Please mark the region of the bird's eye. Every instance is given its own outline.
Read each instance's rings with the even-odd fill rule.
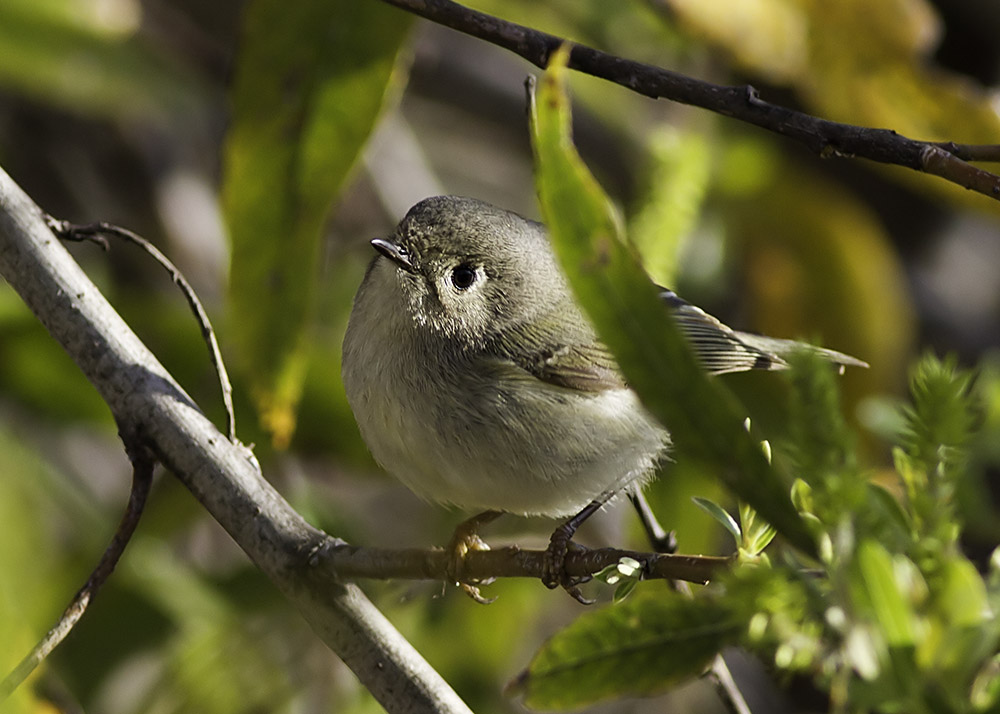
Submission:
[[[452,284],[456,289],[463,290],[467,289],[473,285],[477,278],[477,271],[471,264],[464,263],[453,268],[450,276],[450,280]]]

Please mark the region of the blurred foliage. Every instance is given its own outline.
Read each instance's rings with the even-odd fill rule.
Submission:
[[[748,559],[692,598],[649,585],[628,604],[585,615],[548,642],[515,682],[529,705],[545,709],[571,709],[606,698],[655,691],[699,674],[725,646],[743,644],[781,671],[809,676],[829,697],[831,711],[995,711],[1000,701],[1000,672],[997,668],[1000,627],[995,611],[1000,604],[1000,550],[995,551],[988,572],[982,576],[957,546],[961,528],[952,496],[959,481],[967,475],[967,455],[978,398],[970,388],[970,375],[930,356],[918,363],[911,378],[912,404],[902,411],[906,427],[896,448],[897,476],[906,493],[901,503],[873,484],[855,461],[851,438],[840,418],[834,375],[819,359],[803,354],[789,373],[795,396],[794,416],[800,427],[785,449],[799,476],[793,498],[820,545],[820,558],[807,569],[794,556],[774,565],[770,559]],[[580,674],[571,687],[558,679],[575,669]],[[678,662],[657,659],[676,657],[682,651],[687,657]]]
[[[887,127],[917,140],[994,144],[1000,132],[1000,121],[992,93],[976,86],[967,79],[927,65],[927,59],[937,45],[944,28],[928,0],[887,0],[877,3],[849,0],[832,4],[816,0],[756,0],[735,6],[691,0],[650,0],[689,32],[731,55],[736,65],[769,83],[794,89],[807,111],[831,120],[873,127]],[[882,168],[898,179],[921,189],[996,215],[1000,209],[994,203],[977,200],[959,186],[898,168]]]
[[[1000,705],[1000,673],[994,670],[1000,642],[1000,579],[993,590],[957,546],[962,525],[953,507],[955,491],[965,477],[977,408],[968,375],[930,356],[918,363],[909,382],[913,403],[902,411],[903,429],[894,452],[897,475],[905,496],[901,504],[872,483],[857,459],[855,440],[843,419],[833,373],[818,357],[804,353],[793,361],[789,379],[793,395],[785,464],[798,477],[791,493],[817,549],[801,536],[803,522],[781,511],[780,483],[761,456],[735,445],[751,441],[718,394],[695,385],[705,381],[670,341],[681,342],[654,295],[638,289],[646,282],[626,245],[611,205],[572,148],[563,82],[566,49],[556,54],[541,84],[532,117],[541,207],[573,289],[644,402],[671,430],[678,459],[690,450],[708,460],[730,488],[764,514],[776,530],[808,557],[817,554],[817,572],[806,573],[796,555],[777,566],[759,555],[775,532],[744,507],[741,512],[742,529],[716,505],[701,502],[737,539],[742,563],[695,599],[654,594],[583,617],[548,641],[514,685],[530,707],[570,709],[612,697],[654,692],[700,674],[724,647],[744,643],[784,670],[808,673],[829,696],[834,711],[932,711],[942,704],[948,711],[986,711]],[[699,438],[712,445],[700,451]]]
[[[140,119],[155,119],[166,113],[199,112],[203,110],[204,89],[196,74],[188,71],[180,57],[159,51],[154,45],[137,41],[136,32],[142,19],[142,8],[133,0],[108,0],[100,2],[80,2],[76,0],[5,0],[0,6],[0,82],[43,101],[74,111],[84,111],[110,116],[128,115]]]
[[[928,696],[935,710],[986,710],[996,702],[996,567],[989,558],[1000,536],[994,496],[1000,459],[1000,361],[985,356],[972,384],[946,363],[923,362],[907,412],[898,406],[917,340],[977,364],[990,337],[959,319],[958,310],[979,310],[980,325],[1000,322],[1000,284],[971,285],[943,265],[930,266],[961,298],[949,303],[931,294],[915,268],[972,209],[995,221],[996,204],[915,172],[838,160],[818,163],[781,139],[692,108],[647,99],[595,78],[570,75],[578,152],[620,207],[630,239],[649,274],[735,325],[783,336],[811,338],[867,359],[873,369],[845,374],[843,420],[827,373],[803,365],[789,382],[771,374],[722,377],[753,419],[752,439],[734,435],[757,463],[761,437],[773,444],[775,468],[799,480],[780,484],[820,546],[822,578],[802,575],[780,550],[687,600],[642,583],[620,606],[599,610],[560,634],[535,662],[546,676],[520,681],[529,703],[560,696],[560,682],[587,652],[600,655],[572,687],[573,705],[621,692],[652,692],[694,673],[721,642],[739,639],[773,669],[807,675],[838,704],[917,711]],[[522,82],[531,67],[483,43],[430,27],[374,0],[353,3],[123,0],[6,0],[0,3],[0,163],[54,215],[78,221],[113,220],[143,232],[177,260],[205,297],[233,367],[240,437],[256,446],[268,477],[313,521],[358,543],[421,545],[444,542],[462,515],[424,504],[378,473],[357,434],[339,382],[340,343],[350,303],[371,252],[366,242],[401,218],[371,162],[372,145],[407,149],[392,157],[396,182],[423,196],[439,185],[537,215]],[[162,477],[123,563],[74,634],[7,706],[14,711],[373,712],[377,706],[177,483]],[[996,142],[995,91],[942,64],[938,42],[967,51],[980,76],[997,77],[1000,16],[984,3],[972,22],[960,22],[967,0],[824,3],[790,0],[729,3],[680,0],[476,0],[480,9],[616,53],[728,85],[750,81],[768,97],[829,118],[894,129],[916,138]],[[0,286],[0,524],[0,639],[6,671],[51,623],[98,557],[124,502],[128,471],[111,419],[96,393],[6,286]],[[498,691],[579,610],[534,582],[501,582],[498,602],[485,610],[437,584],[365,584],[377,602],[478,713],[521,711]],[[217,424],[222,422],[216,386],[196,329],[168,280],[127,249],[73,248],[109,298]],[[658,516],[677,531],[681,552],[731,552],[725,529],[690,501],[695,495],[737,512],[714,458],[680,447],[648,494]],[[741,626],[705,631],[703,657],[690,657],[669,677],[639,676],[640,664],[674,665],[653,646],[632,660],[619,660],[621,636],[698,636],[688,624],[721,611]],[[617,701],[604,711],[714,711],[721,704],[703,681],[647,704]],[[582,529],[582,542],[643,547],[639,525],[618,526],[615,509]],[[539,546],[551,524],[529,525],[500,522],[489,538]],[[745,512],[736,549],[753,551],[764,532],[747,527]],[[972,430],[963,385],[977,397]],[[610,600],[611,587],[592,585],[593,594]],[[231,239],[219,228],[224,203]],[[613,675],[622,661],[636,676]]]
[[[233,87],[232,123],[227,138],[223,200],[232,234],[232,254],[229,319],[239,364],[249,375],[262,420],[279,446],[287,446],[294,431],[294,414],[304,379],[308,333],[319,275],[316,266],[324,224],[332,201],[342,187],[388,96],[394,96],[393,66],[410,18],[378,3],[289,3],[278,0],[257,0],[246,7],[243,43]]]

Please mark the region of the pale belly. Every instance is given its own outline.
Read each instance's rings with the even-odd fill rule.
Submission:
[[[546,384],[525,373],[513,378],[465,380],[464,385],[445,378],[377,375],[378,369],[369,369],[372,381],[348,392],[362,434],[376,460],[414,492],[430,500],[454,504],[467,509],[495,509],[519,514],[572,515],[597,497],[649,477],[668,442],[668,436],[642,408],[633,392],[624,388],[591,394]],[[389,393],[400,395],[394,400],[375,395]],[[383,390],[387,380],[395,383],[392,390]]]

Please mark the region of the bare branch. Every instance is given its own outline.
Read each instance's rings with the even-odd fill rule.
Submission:
[[[86,582],[75,595],[57,622],[32,650],[0,684],[0,704],[4,701],[66,637],[82,616],[101,587],[112,573],[132,536],[142,513],[149,493],[155,461],[143,448],[132,449],[133,479],[127,507],[110,543]]]
[[[1000,162],[1000,144],[984,145],[980,145],[958,144],[954,142],[937,142],[936,146],[964,161]]]
[[[315,563],[347,578],[448,580],[448,552],[441,549],[386,549],[352,546],[333,539],[315,552]],[[718,571],[732,564],[732,559],[723,557],[649,553],[611,548],[593,549],[582,548],[568,552],[565,562],[565,572],[573,578],[596,574],[608,566],[616,564],[623,558],[631,558],[643,564],[643,578],[679,580],[702,584],[711,580]],[[486,551],[470,551],[463,560],[463,575],[472,582],[504,577],[541,578],[546,552],[542,550],[525,550],[512,546]]]
[[[337,579],[331,572],[311,565],[316,547],[326,542],[327,536],[304,521],[263,477],[251,451],[218,431],[116,313],[46,225],[43,213],[4,172],[0,169],[0,272],[52,335],[72,357],[109,406],[123,434],[134,434],[177,476],[308,621],[322,640],[344,660],[378,701],[391,713],[469,713],[468,707],[355,586]]]
[[[793,139],[823,157],[859,157],[882,163],[898,165],[935,175],[1000,201],[1000,176],[966,165],[965,160],[999,160],[1000,150],[995,146],[960,145],[949,142],[927,142],[910,139],[891,130],[868,128],[826,120],[762,100],[752,86],[723,86],[699,80],[655,66],[618,57],[587,46],[573,44],[569,68],[616,83],[651,98],[662,98],[707,109],[757,126]],[[552,53],[567,40],[468,8],[449,0],[382,0],[434,22],[510,50],[539,68],[545,68]],[[952,160],[945,162],[927,152],[931,147],[951,155]]]

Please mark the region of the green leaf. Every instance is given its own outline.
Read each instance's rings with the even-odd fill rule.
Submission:
[[[708,139],[704,134],[692,131],[682,131],[673,127],[661,127],[649,137],[647,148],[653,163],[649,185],[641,207],[629,225],[629,235],[638,250],[651,277],[662,285],[675,286],[678,260],[687,238],[694,226],[703,203],[711,172],[711,152]]]
[[[866,540],[859,545],[853,582],[859,602],[879,626],[889,647],[913,646],[915,640],[914,620],[915,616],[909,603],[897,585],[894,573],[893,558],[885,548],[876,541]]]
[[[812,488],[807,482],[800,478],[796,478],[793,482],[791,489],[791,500],[796,509],[801,513],[807,513],[812,514],[814,511],[814,505],[812,493]]]
[[[904,407],[902,411],[905,421],[901,448],[894,452],[896,468],[906,487],[909,512],[919,534],[936,540],[943,545],[950,545],[957,540],[960,525],[955,515],[955,489],[966,471],[967,454],[975,422],[974,410],[975,398],[970,389],[971,378],[968,373],[957,369],[953,357],[942,361],[929,353],[918,362],[911,375],[912,406]]]
[[[942,361],[929,353],[918,362],[911,376],[912,407],[904,407],[904,445],[910,455],[919,460],[930,473],[940,465],[945,469],[961,462],[963,455],[962,448],[970,442],[974,421],[969,387],[971,379],[969,374],[957,369],[954,357]]]
[[[658,291],[641,267],[633,248],[624,241],[620,222],[608,199],[575,151],[570,134],[570,110],[564,87],[566,49],[556,53],[542,80],[532,118],[533,145],[536,159],[536,186],[542,212],[551,233],[553,245],[575,295],[592,320],[599,335],[611,349],[628,380],[648,408],[671,430],[676,448],[711,463],[728,487],[750,504],[796,546],[812,554],[815,544],[789,499],[787,486],[768,463],[758,444],[744,429],[745,412],[719,382],[707,379],[658,296]]]
[[[851,434],[842,416],[836,373],[825,360],[813,353],[803,350],[788,357],[790,365],[787,375],[793,388],[791,401],[790,432],[792,439],[790,446],[794,460],[796,474],[815,488],[814,499],[827,491],[853,485],[857,491],[865,481],[857,472]],[[840,482],[849,474],[856,474],[853,484]]]
[[[909,537],[912,532],[912,524],[907,513],[896,497],[882,486],[875,483],[868,483],[867,488],[869,505],[867,510],[877,518],[881,533]],[[895,541],[899,541],[898,536]]]
[[[740,503],[740,523],[743,534],[740,546],[741,553],[751,556],[759,556],[777,534],[776,529],[760,517],[752,507],[745,503]]]
[[[537,654],[529,666],[509,687],[509,691],[523,695],[525,704],[539,709],[573,709],[616,696],[650,694],[699,675],[723,647],[735,642],[745,626],[728,608],[708,598],[690,599],[670,592],[663,597],[634,600],[585,615],[549,640]]]
[[[934,623],[941,636],[927,638],[921,654],[936,667],[960,681],[968,681],[990,656],[996,653],[1000,631],[1000,627],[988,597],[986,585],[973,563],[957,554],[941,563],[940,570],[931,581],[935,583],[933,609],[937,617]]]
[[[245,9],[244,31],[233,95],[233,122],[226,142],[223,198],[233,240],[230,293],[230,327],[239,366],[250,375],[262,420],[280,445],[287,442],[294,428],[294,412],[304,377],[308,328],[316,296],[320,239],[329,208],[343,186],[393,87],[396,59],[410,16],[376,2],[255,0]]]
[[[691,500],[710,515],[731,533],[738,545],[742,536],[740,526],[732,516],[723,508],[717,504],[707,499],[699,497],[695,497]]]
[[[972,686],[970,699],[975,711],[995,711],[1000,699],[1000,655],[996,655],[985,663],[977,674]]]
[[[988,600],[985,583],[973,563],[963,557],[957,555],[943,562],[940,574],[941,586],[937,594],[936,606],[939,612],[954,625],[962,627],[971,627],[993,620],[994,614]]]

